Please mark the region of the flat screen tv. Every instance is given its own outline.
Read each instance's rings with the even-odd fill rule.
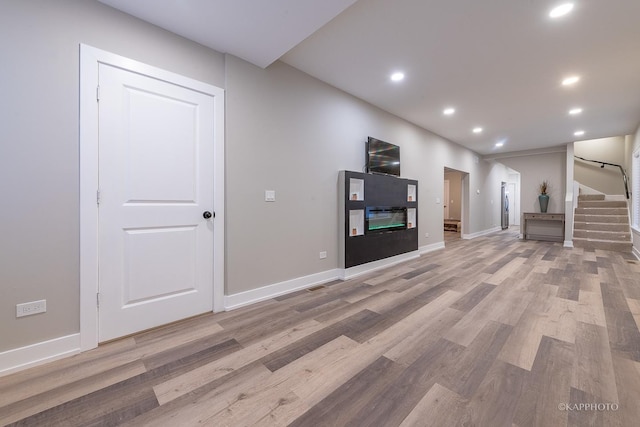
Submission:
[[[369,137],[368,138],[366,146],[367,147],[366,170],[367,173],[377,173],[398,176],[400,176],[400,147],[396,145],[375,138]]]

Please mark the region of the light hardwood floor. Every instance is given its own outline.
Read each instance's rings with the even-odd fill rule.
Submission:
[[[0,378],[0,425],[105,426],[113,425],[148,426],[286,426],[637,426],[640,419],[640,262],[624,253],[563,248],[561,244],[519,240],[516,232],[507,230],[469,241],[448,240],[444,249],[402,264],[344,282],[335,281],[313,291],[301,291],[231,312],[206,315],[99,346],[92,351]]]

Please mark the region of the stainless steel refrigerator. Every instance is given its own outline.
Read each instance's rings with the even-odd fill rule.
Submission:
[[[509,195],[507,189],[507,183],[502,181],[501,186],[501,227],[503,230],[509,228]]]

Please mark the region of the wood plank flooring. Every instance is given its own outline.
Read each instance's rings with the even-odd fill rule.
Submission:
[[[25,426],[359,426],[636,426],[640,416],[640,263],[628,254],[578,248],[567,249],[556,243],[519,240],[516,232],[507,230],[469,241],[447,238],[446,248],[411,261],[349,280],[331,282],[313,291],[304,290],[230,312],[200,316],[100,346],[95,350],[0,378],[0,425]]]

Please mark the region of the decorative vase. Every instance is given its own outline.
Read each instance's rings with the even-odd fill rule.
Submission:
[[[538,196],[540,207],[541,213],[546,213],[547,211],[549,199],[549,196],[546,194],[541,194]]]

